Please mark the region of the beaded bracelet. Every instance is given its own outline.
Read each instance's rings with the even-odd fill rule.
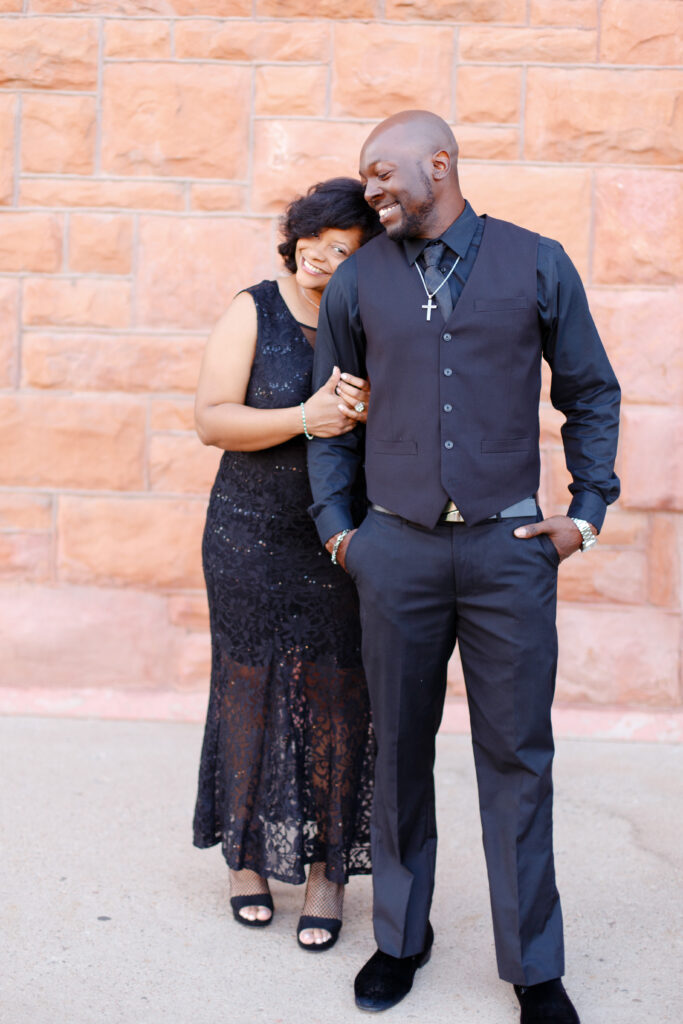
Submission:
[[[301,401],[300,405],[303,424],[303,431],[305,436],[308,441],[312,440],[314,436],[308,432],[305,412],[304,403]]]
[[[333,548],[331,555],[331,560],[333,564],[337,565],[337,555],[341,544],[344,539],[350,531],[349,529],[343,529],[337,536]]]

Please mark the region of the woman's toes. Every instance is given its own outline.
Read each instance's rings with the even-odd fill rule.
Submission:
[[[257,915],[258,919],[262,921],[266,921],[270,919],[272,915],[272,911],[267,907],[261,906],[257,908]]]

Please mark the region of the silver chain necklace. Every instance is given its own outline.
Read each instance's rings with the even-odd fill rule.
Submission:
[[[434,297],[441,287],[446,283],[460,261],[460,256],[458,255],[449,272],[443,279],[437,288],[431,293],[429,292],[421,269],[417,261],[414,264],[417,269],[428,299],[428,302],[420,307],[426,310],[426,320],[430,322],[431,316],[431,311],[437,308],[437,304],[432,301]]]

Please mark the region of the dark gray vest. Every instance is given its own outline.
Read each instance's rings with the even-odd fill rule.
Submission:
[[[471,525],[538,491],[540,469],[538,416],[541,378],[541,338],[537,310],[537,235],[509,223],[487,217],[478,256],[458,301],[446,324],[437,309],[426,322],[426,295],[416,268],[408,265],[402,245],[381,234],[356,252],[360,313],[367,340],[367,368],[372,387],[366,438],[366,472],[368,499],[431,529],[450,497]]]

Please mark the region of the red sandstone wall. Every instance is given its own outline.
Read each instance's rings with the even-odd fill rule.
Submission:
[[[205,504],[218,453],[203,449],[192,432],[192,394],[205,333],[238,287],[275,273],[276,214],[292,195],[323,176],[355,171],[358,148],[373,121],[404,107],[428,106],[453,121],[461,146],[463,188],[476,210],[510,218],[562,240],[584,278],[599,327],[623,385],[622,500],[609,516],[598,553],[573,558],[560,572],[561,697],[567,701],[680,708],[680,550],[683,483],[676,454],[683,432],[677,401],[682,389],[680,276],[683,265],[681,176],[681,2],[672,0],[254,0],[0,0],[0,680],[6,691],[80,688],[194,691],[206,689],[209,653],[199,550]],[[556,414],[545,400],[542,407],[545,511],[564,510],[568,494]]]

